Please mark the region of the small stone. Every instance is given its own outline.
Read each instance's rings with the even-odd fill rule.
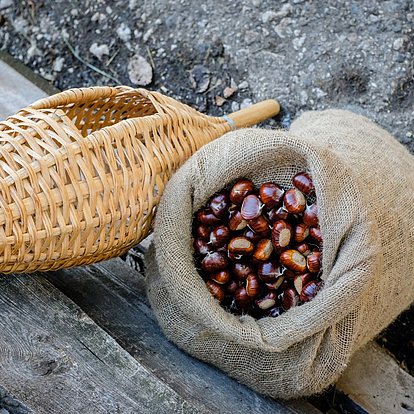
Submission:
[[[101,61],[104,55],[109,55],[109,49],[108,45],[105,44],[99,45],[97,43],[93,43],[89,49],[89,52],[99,59]]]
[[[14,1],[12,0],[0,0],[0,10],[2,10],[13,6],[14,5]]]
[[[59,58],[55,59],[53,66],[53,71],[57,72],[61,72],[62,68],[63,70],[63,65],[65,60],[64,57],[57,57]]]
[[[301,105],[306,105],[308,99],[308,95],[306,91],[305,90],[301,90],[299,94]]]
[[[267,11],[263,13],[261,17],[262,22],[266,24],[276,19],[277,17],[277,13],[273,11]]]
[[[136,85],[145,86],[151,83],[153,74],[151,65],[147,62],[145,58],[140,55],[135,55],[129,60],[128,67],[128,74],[131,82]]]
[[[241,110],[242,109],[249,107],[253,105],[253,101],[251,99],[247,98],[243,100],[240,106]]]
[[[234,89],[230,87],[226,87],[223,92],[223,95],[225,99],[228,99],[230,97],[235,93],[235,89]]]
[[[117,33],[120,39],[125,43],[129,42],[131,39],[131,30],[125,23],[121,23],[117,30]]]
[[[251,30],[247,30],[246,32],[245,30],[245,43],[248,45],[250,45],[257,41],[259,38],[259,33]]]
[[[29,59],[33,57],[34,56],[40,56],[42,55],[40,50],[37,47],[36,43],[32,43],[28,50],[26,55]]]
[[[240,104],[238,102],[234,101],[231,104],[231,111],[234,112],[239,110],[240,108]]]
[[[292,42],[293,46],[293,47],[295,50],[299,50],[303,45],[306,38],[306,36],[305,35],[298,38],[294,38]]]
[[[191,70],[190,75],[190,80],[193,88],[197,93],[201,93],[206,92],[208,88],[210,83],[210,71],[205,67],[201,65],[197,65]]]
[[[238,86],[238,88],[242,90],[245,89],[249,88],[249,83],[246,81],[242,81]]]
[[[216,106],[220,107],[224,105],[223,104],[227,101],[222,97],[217,95],[216,97],[215,95],[215,102]]]
[[[146,43],[150,37],[154,32],[154,28],[152,27],[151,27],[144,33],[143,38],[144,43]]]
[[[400,50],[402,47],[404,43],[404,39],[402,38],[398,38],[394,40],[393,45],[393,49],[396,50]]]
[[[260,7],[262,2],[261,0],[252,0],[252,5],[255,7]]]

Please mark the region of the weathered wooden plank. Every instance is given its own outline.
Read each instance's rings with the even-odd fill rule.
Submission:
[[[262,413],[266,412],[277,413],[321,413],[305,401],[299,401],[283,404],[259,395],[218,370],[187,355],[165,339],[156,322],[145,295],[144,278],[119,259],[114,260],[82,268],[77,268],[44,274],[44,276],[79,305],[91,318],[109,333],[132,355],[158,377],[167,383],[179,394],[187,400],[205,406],[211,413]]]
[[[95,324],[81,309],[67,298],[40,275],[0,276],[0,384],[36,413],[171,413],[178,412],[197,413],[206,412],[203,408],[187,401],[150,372],[128,353],[119,346],[116,341]]]
[[[338,382],[336,387],[340,390],[369,413],[408,414],[414,412],[414,378],[400,368],[393,358],[384,350],[374,343],[370,343],[354,355],[348,367]]]
[[[26,406],[19,401],[7,391],[4,387],[0,386],[0,414],[29,414],[33,412],[26,407]]]

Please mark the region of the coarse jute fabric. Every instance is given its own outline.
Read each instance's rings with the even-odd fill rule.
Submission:
[[[345,369],[352,354],[375,336],[414,301],[414,157],[388,133],[364,117],[340,109],[320,112],[307,112],[292,124],[290,131],[247,129],[229,133],[205,146],[191,157],[169,182],[159,205],[155,223],[153,244],[147,256],[147,290],[150,301],[159,323],[168,338],[192,355],[214,365],[261,393],[283,399],[304,396],[319,392],[336,380]],[[314,178],[323,240],[323,288],[313,300],[299,307],[293,308],[279,317],[256,320],[249,316],[237,316],[226,312],[212,296],[194,266],[191,229],[192,216],[211,195],[239,177],[249,177],[256,185],[269,180],[291,187],[291,176],[301,170],[308,170]]]

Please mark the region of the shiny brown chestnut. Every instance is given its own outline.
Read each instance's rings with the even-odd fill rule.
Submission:
[[[231,254],[236,255],[248,255],[252,253],[254,249],[254,246],[252,242],[247,238],[243,236],[239,236],[231,239],[228,244],[228,250]]]
[[[307,205],[305,210],[303,213],[303,222],[307,225],[311,227],[317,227],[319,223],[318,214],[318,208],[316,204],[310,204],[312,205]]]
[[[274,283],[278,277],[280,277],[282,273],[279,265],[276,260],[268,260],[270,261],[263,262],[258,265],[258,275],[261,280],[266,283]]]
[[[314,193],[314,186],[313,181],[310,175],[306,172],[299,172],[292,178],[293,185],[306,195],[313,195]]]
[[[275,207],[280,203],[282,199],[284,194],[284,190],[276,184],[268,182],[261,185],[259,192],[260,198],[267,208],[271,209]]]
[[[241,287],[236,290],[234,297],[235,301],[235,302],[239,310],[246,310],[251,304],[252,299],[250,297],[247,293],[245,287]]]
[[[212,197],[210,201],[210,208],[213,214],[217,217],[221,219],[225,217],[227,215],[229,207],[230,207],[230,203],[228,195],[225,193],[221,193]]]
[[[310,227],[310,237],[311,237],[319,244],[323,243],[321,242],[323,241],[321,232],[319,227]]]
[[[205,241],[199,238],[195,238],[197,239],[194,239],[193,244],[194,250],[196,254],[204,255],[208,254],[211,250],[210,245]]]
[[[288,220],[289,216],[289,212],[282,207],[278,207],[280,208],[270,210],[268,213],[269,220],[272,222],[274,222],[280,220]]]
[[[204,240],[209,241],[210,237],[210,233],[211,231],[210,227],[207,226],[202,224],[200,224],[196,226],[195,232],[198,237]]]
[[[231,234],[230,230],[227,226],[223,225],[220,225],[212,230],[210,234],[210,242],[212,246],[217,248],[220,247],[224,246],[229,240],[231,236]]]
[[[259,279],[255,274],[251,273],[252,274],[249,274],[246,280],[246,286],[245,288],[247,293],[249,297],[254,298],[260,295],[260,294],[262,290],[261,283]]]
[[[221,219],[220,219],[214,215],[210,209],[206,209],[199,211],[197,214],[197,219],[199,223],[210,226],[217,225],[221,222]]]
[[[255,273],[255,271],[252,265],[245,263],[234,263],[231,268],[232,272],[232,273],[237,280],[241,281],[246,280],[249,274],[254,273]]]
[[[292,227],[287,221],[283,220],[278,220],[273,224],[272,235],[272,242],[274,247],[277,252],[287,247],[290,243],[292,238]]]
[[[271,240],[269,239],[261,239],[257,244],[255,249],[253,253],[253,258],[258,261],[267,261],[270,257],[273,251],[273,245]]]
[[[282,300],[282,306],[285,311],[286,311],[295,306],[298,305],[299,301],[299,296],[293,288],[288,288],[283,291]]]
[[[304,223],[298,223],[295,227],[294,234],[294,238],[295,242],[299,243],[304,241],[309,235],[309,227]]]
[[[301,293],[300,298],[302,302],[307,302],[315,297],[318,292],[320,288],[320,282],[315,281],[311,281],[304,286]]]
[[[231,202],[237,205],[243,204],[242,203],[245,197],[253,192],[254,186],[251,180],[245,179],[241,179],[234,185],[230,191],[230,193],[229,197]]]
[[[275,290],[279,289],[279,288],[285,280],[285,275],[282,274],[282,275],[277,278],[276,281],[272,282],[266,283],[265,284],[268,290]]]
[[[241,215],[240,211],[237,210],[233,210],[230,214],[229,222],[228,225],[231,231],[238,231],[242,230],[247,227],[247,222]]]
[[[234,296],[234,295],[236,291],[239,287],[239,285],[236,281],[232,280],[225,286],[225,293],[230,296]]]
[[[277,299],[277,295],[275,292],[271,291],[261,298],[255,301],[256,306],[263,310],[267,310],[275,306],[276,304]]]
[[[304,286],[308,283],[313,280],[315,276],[310,273],[303,273],[305,274],[300,274],[295,276],[294,281],[294,286],[298,294],[300,295],[302,291]]]
[[[211,252],[207,254],[201,262],[202,271],[203,270],[209,272],[217,272],[226,269],[228,266],[228,259],[225,253],[223,252],[219,252],[215,251],[217,252]]]
[[[251,220],[256,218],[260,216],[263,206],[263,205],[260,200],[256,195],[252,194],[244,198],[241,208],[241,213],[242,217],[246,220]]]
[[[225,284],[229,282],[230,280],[230,274],[228,270],[223,270],[218,272],[210,274],[210,279],[219,284]]]
[[[248,226],[257,234],[263,237],[270,235],[270,229],[268,221],[262,216],[264,215],[260,215],[260,216],[254,219],[250,220],[248,220]]]
[[[305,257],[296,250],[290,249],[281,253],[279,260],[282,265],[291,270],[295,272],[302,273],[306,271],[307,266]]]
[[[286,191],[284,196],[283,203],[283,208],[289,212],[289,213],[296,214],[300,213],[304,211],[306,207],[306,200],[304,195],[299,189],[293,188]]]
[[[308,270],[312,273],[319,273],[319,272],[321,268],[321,253],[318,251],[314,251],[306,258]]]
[[[303,242],[304,243],[297,244],[295,248],[304,256],[307,257],[310,253],[311,255],[311,250],[309,245],[308,244]]]
[[[225,295],[224,291],[221,286],[210,280],[209,279],[206,283],[206,285],[211,294],[220,302],[224,301]]]

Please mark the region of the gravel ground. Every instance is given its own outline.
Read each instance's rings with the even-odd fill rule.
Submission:
[[[288,127],[292,119],[307,110],[334,107],[346,108],[366,115],[387,129],[414,153],[414,1],[398,0],[375,2],[370,0],[348,1],[261,0],[235,0],[230,2],[177,0],[168,1],[108,0],[0,0],[0,47],[24,63],[60,89],[74,87],[109,84],[139,85],[158,90],[212,115],[221,115],[266,98],[277,98],[282,106],[282,113],[277,119],[269,121],[264,125]],[[414,371],[414,308],[381,336],[381,342],[391,347],[405,368]],[[399,331],[406,334],[398,340]]]

